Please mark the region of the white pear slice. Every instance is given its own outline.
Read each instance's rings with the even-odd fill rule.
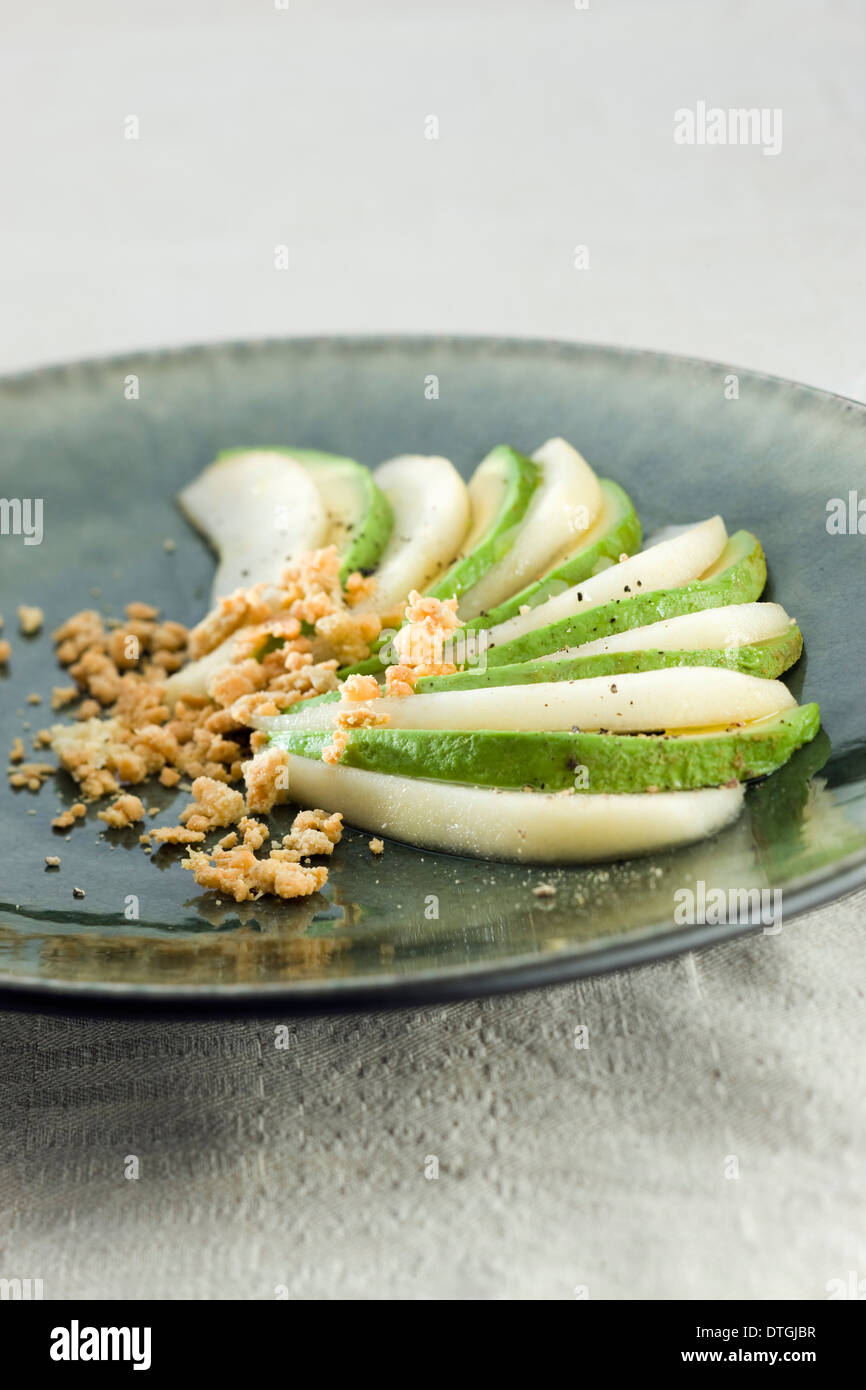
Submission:
[[[749,645],[783,635],[791,626],[793,621],[781,605],[768,602],[752,602],[743,604],[726,605],[676,617],[587,642],[534,660],[546,661],[627,651],[678,651],[721,650]]]
[[[652,533],[644,537],[641,547],[641,551],[649,549],[663,542],[675,538],[693,528],[698,523],[694,522],[670,524],[656,528]]]
[[[470,478],[467,486],[470,503],[471,526],[462,543],[460,556],[469,556],[492,529],[503,506],[510,481],[509,475],[495,452],[485,457],[478,465]]]
[[[202,657],[190,662],[168,677],[164,682],[165,702],[172,709],[178,700],[186,698],[204,698],[207,694],[207,684],[211,676],[222,667],[231,664],[234,659],[234,648],[236,640],[246,628],[231,635],[220,644]]]
[[[240,587],[260,582],[277,582],[288,559],[326,543],[329,520],[318,490],[304,466],[281,453],[265,450],[251,450],[218,458],[179,493],[178,502],[185,514],[206,537],[220,557],[212,589],[212,602]]]
[[[796,701],[784,684],[720,667],[683,667],[578,680],[502,686],[387,698],[353,704],[353,711],[366,710],[388,714],[388,728],[456,730],[583,731],[603,730],[622,733],[721,726],[758,720],[796,706]],[[341,707],[338,702],[297,706],[294,713],[262,719],[259,726],[268,729],[318,730],[332,728]]]
[[[701,576],[720,555],[727,541],[727,533],[721,517],[715,515],[684,533],[616,564],[597,575],[490,629],[490,643],[502,644],[611,600],[679,587]]]
[[[376,773],[286,754],[288,773],[288,800],[343,813],[347,824],[422,848],[484,858],[563,864],[629,857],[674,848],[713,835],[736,819],[742,806],[744,786],[641,794],[576,794],[567,796],[499,790]]]
[[[424,592],[450,565],[461,550],[471,519],[469,496],[466,485],[450,461],[442,457],[405,455],[386,461],[374,471],[374,480],[390,502],[394,516],[393,530],[375,572],[376,586],[373,597],[358,604],[354,611],[388,613],[405,602],[411,589]]]
[[[601,510],[603,498],[596,474],[578,452],[562,438],[548,440],[531,457],[542,466],[542,477],[509,551],[461,598],[460,613],[467,620],[493,608],[543,573],[562,550],[588,530]]]
[[[390,532],[392,521],[389,505],[373,481],[371,471],[353,459],[313,449],[292,448],[283,452],[305,468],[318,490],[327,514],[329,527],[327,543],[335,546],[342,562],[341,574],[344,578],[357,569],[368,570],[377,563]]]

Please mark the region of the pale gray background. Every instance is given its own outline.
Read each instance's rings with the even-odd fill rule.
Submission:
[[[864,212],[866,205],[866,20],[862,3],[595,0],[581,13],[570,0],[442,0],[408,7],[393,0],[290,0],[284,12],[266,0],[98,0],[26,6],[2,0],[5,46],[0,61],[2,370],[159,344],[271,334],[442,330],[582,338],[691,353],[773,372],[848,394],[866,395]],[[0,1276],[44,1278],[46,1296],[271,1298],[280,1284],[294,1297],[571,1298],[585,1285],[591,1298],[826,1298],[827,1280],[864,1277],[863,894],[767,936],[626,975],[507,999],[371,1017],[294,1021],[291,1050],[274,1050],[274,1020],[146,1023],[2,1014]],[[776,159],[755,148],[682,149],[672,143],[673,110],[697,103],[783,108],[783,151]],[[273,270],[275,244],[290,245],[290,271]],[[128,1153],[141,1157],[139,1182],[121,1176]],[[589,246],[590,270],[573,270],[574,245]],[[590,1026],[590,1049],[573,1048],[576,1024]],[[140,140],[122,138],[127,115],[140,117]],[[439,1156],[440,1180],[424,1180],[424,1159]],[[439,142],[423,139],[429,114],[440,120]],[[740,1178],[725,1178],[726,1155],[738,1158]]]

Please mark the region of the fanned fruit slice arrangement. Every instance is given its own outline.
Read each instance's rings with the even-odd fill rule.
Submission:
[[[247,707],[255,757],[245,770],[248,787],[271,786],[271,797],[340,812],[356,828],[426,848],[485,857],[563,863],[623,857],[680,845],[717,833],[741,811],[746,782],[773,773],[819,731],[818,705],[799,706],[778,677],[800,657],[803,636],[778,603],[759,602],[767,571],[760,540],[746,530],[729,534],[717,515],[643,547],[635,506],[616,481],[599,478],[578,452],[562,439],[551,439],[530,458],[499,445],[480,463],[467,485],[444,457],[400,456],[371,471],[349,459],[298,449],[225,452],[181,494],[180,504],[219,552],[209,651],[173,676],[173,696],[204,694],[214,674],[238,656],[238,631],[255,631],[259,661],[286,641],[279,614],[287,609],[285,565],[300,556],[308,568],[336,556],[345,611],[316,618],[315,587],[303,590],[305,634],[318,670],[339,668],[331,682],[258,695]],[[246,586],[247,630],[231,612],[238,586]],[[250,610],[250,590],[270,605],[271,621]],[[222,612],[228,635],[214,645]]]

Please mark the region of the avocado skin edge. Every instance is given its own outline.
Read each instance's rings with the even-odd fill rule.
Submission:
[[[664,651],[653,649],[642,651],[608,653],[585,657],[539,660],[481,670],[468,669],[449,676],[423,677],[416,683],[416,693],[421,694],[584,679],[667,668],[690,666],[722,667],[767,679],[775,679],[796,663],[802,651],[803,641],[801,631],[795,626],[776,637],[732,649],[678,650]],[[299,701],[285,712],[292,715],[311,707],[340,701],[340,692],[335,690]]]
[[[795,750],[815,737],[820,725],[819,705],[812,703],[782,713],[751,728],[691,737],[641,734],[491,731],[462,732],[395,729],[356,730],[351,733],[339,764],[387,774],[506,788],[531,787],[542,792],[572,789],[584,794],[689,789],[720,785],[733,780],[744,781],[770,774],[787,761]],[[272,736],[270,743],[301,756],[318,758],[331,737],[328,732],[302,733],[283,730]],[[587,786],[575,785],[580,767],[587,769]]]
[[[392,532],[394,519],[391,503],[375,482],[370,470],[355,460],[317,450],[288,448],[287,452],[309,469],[314,480],[316,466],[341,464],[355,473],[366,499],[366,509],[361,525],[340,557],[341,562],[339,575],[342,585],[353,572],[374,570],[379,561]]]
[[[472,551],[454,562],[443,576],[427,591],[429,595],[440,599],[459,598],[470,589],[497,563],[505,557],[522,522],[541,480],[541,470],[534,461],[505,445],[498,445],[484,458],[483,463],[494,457],[507,458],[511,464],[511,472],[502,506],[489,531],[478,543]]]
[[[727,567],[709,578],[700,578],[682,586],[616,599],[531,631],[518,638],[487,648],[487,664],[495,666],[520,662],[636,627],[726,604],[755,601],[760,595],[766,582],[766,562],[760,542],[750,532],[740,531],[729,539],[726,550],[734,555]]]
[[[497,445],[482,462],[496,455],[509,456],[514,465],[502,508],[486,538],[481,540],[471,552],[453,563],[442,578],[427,591],[430,596],[442,599],[464,595],[489,569],[506,555],[514,536],[522,521],[541,479],[541,470],[531,459],[506,445]],[[374,644],[375,649],[367,659],[341,669],[338,674],[342,680],[352,674],[380,675],[385,667],[378,653],[384,642],[380,640]]]
[[[467,622],[465,626],[473,628],[491,627],[517,615],[521,606],[527,603],[537,604],[552,596],[592,577],[600,560],[608,559],[616,563],[623,553],[630,555],[639,550],[642,534],[641,523],[630,497],[620,486],[610,479],[599,479],[606,503],[618,507],[619,514],[605,533],[594,542],[581,548],[568,560],[552,569],[489,611]]]
[[[766,582],[766,561],[760,543],[752,533],[742,530],[730,537],[724,553],[732,557],[727,567],[707,578],[700,578],[682,586],[616,599],[528,633],[509,642],[488,647],[486,653],[487,668],[521,664],[568,647],[581,645],[592,640],[671,618],[733,603],[753,602],[759,598]],[[374,656],[359,664],[337,672],[341,679],[353,673],[380,674],[383,668],[379,656]]]
[[[621,510],[619,516],[608,531],[594,543],[585,547],[566,562],[530,584],[491,611],[465,623],[465,628],[480,629],[494,625],[516,615],[520,607],[531,597],[539,603],[545,587],[560,582],[569,588],[591,577],[595,566],[602,557],[617,561],[622,553],[633,553],[639,546],[642,532],[639,517],[627,493],[611,479],[599,479],[608,500],[612,499]],[[342,680],[351,674],[380,674],[384,666],[375,653],[362,662],[342,668],[338,673]],[[452,597],[445,591],[444,581],[440,581],[430,592],[435,597]],[[470,585],[464,585],[456,590],[459,597]]]
[[[295,460],[308,470],[314,481],[316,467],[322,465],[331,467],[339,465],[355,475],[366,499],[366,508],[361,525],[340,557],[341,562],[339,574],[342,585],[355,570],[371,571],[378,563],[393,529],[393,510],[389,501],[375,482],[369,469],[354,459],[314,449],[297,449],[282,445],[236,447],[220,451],[217,460],[244,454],[255,448],[263,448],[270,452],[284,454]]]
[[[688,649],[666,650],[653,649],[594,654],[589,656],[531,661],[496,667],[483,671],[470,669],[448,676],[420,678],[415,688],[418,694],[540,683],[551,681],[584,679],[667,668],[690,666],[722,667],[769,679],[775,679],[797,661],[802,651],[802,635],[799,628],[793,627],[779,636],[737,648],[692,650]]]
[[[393,530],[393,509],[387,497],[370,478],[372,487],[368,494],[369,504],[362,531],[353,540],[342,556],[339,577],[343,586],[351,574],[357,571],[365,572],[375,569]]]

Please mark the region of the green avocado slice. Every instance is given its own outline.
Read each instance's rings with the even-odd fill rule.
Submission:
[[[460,596],[475,584],[490,568],[507,554],[541,477],[541,470],[535,462],[507,446],[501,445],[494,448],[479,464],[468,484],[473,522],[464,544],[464,552],[446,572],[428,591],[429,595],[442,600]]]
[[[723,667],[774,680],[797,661],[802,651],[803,641],[800,629],[794,626],[781,635],[738,647],[694,650],[643,650],[603,653],[583,657],[542,659],[489,668],[485,671],[470,669],[447,676],[421,678],[416,685],[417,694],[587,678],[683,666],[704,666]]]
[[[738,728],[689,735],[659,734],[557,733],[481,731],[463,732],[378,728],[351,731],[340,761],[344,765],[382,773],[486,786],[605,793],[690,789],[750,780],[774,772],[819,731],[820,715],[817,704],[808,704]],[[304,757],[319,757],[331,734],[283,730],[271,735],[271,744]]]
[[[541,469],[534,461],[507,446],[495,446],[477,467],[468,486],[473,512],[473,523],[464,543],[464,551],[427,592],[437,599],[459,598],[477,583],[480,578],[506,555],[524,518],[541,477]],[[341,679],[353,673],[382,675],[385,665],[377,653],[387,638],[380,640],[368,659],[340,670]]]
[[[641,541],[641,525],[633,504],[625,491],[611,479],[599,479],[602,496],[602,511],[590,528],[565,558],[561,557],[545,574],[487,613],[471,620],[466,626],[479,627],[492,627],[516,615],[524,605],[537,605],[567,588],[592,576],[605,566],[605,562],[616,562],[622,554],[633,554],[639,549]]]
[[[287,456],[303,466],[317,487],[329,519],[329,543],[335,544],[341,559],[340,577],[342,582],[354,571],[370,572],[374,569],[391,534],[393,517],[391,505],[366,467],[352,459],[316,450],[280,447],[269,451]],[[244,449],[232,449],[220,452],[219,459],[249,452]]]
[[[766,580],[766,564],[762,548],[756,537],[742,529],[730,537],[719,559],[702,577],[680,587],[614,600],[576,613],[546,627],[535,629],[509,642],[488,647],[486,657],[488,667],[521,663],[624,630],[708,608],[754,601],[759,597]]]
[[[682,666],[703,666],[724,667],[768,679],[775,679],[796,663],[802,651],[803,641],[800,628],[793,626],[781,635],[738,647],[694,650],[646,650],[598,654],[585,657],[541,659],[481,670],[470,669],[447,676],[421,678],[415,686],[418,694],[588,678]],[[295,703],[284,712],[291,714],[317,704],[336,702],[341,697],[338,690]]]

